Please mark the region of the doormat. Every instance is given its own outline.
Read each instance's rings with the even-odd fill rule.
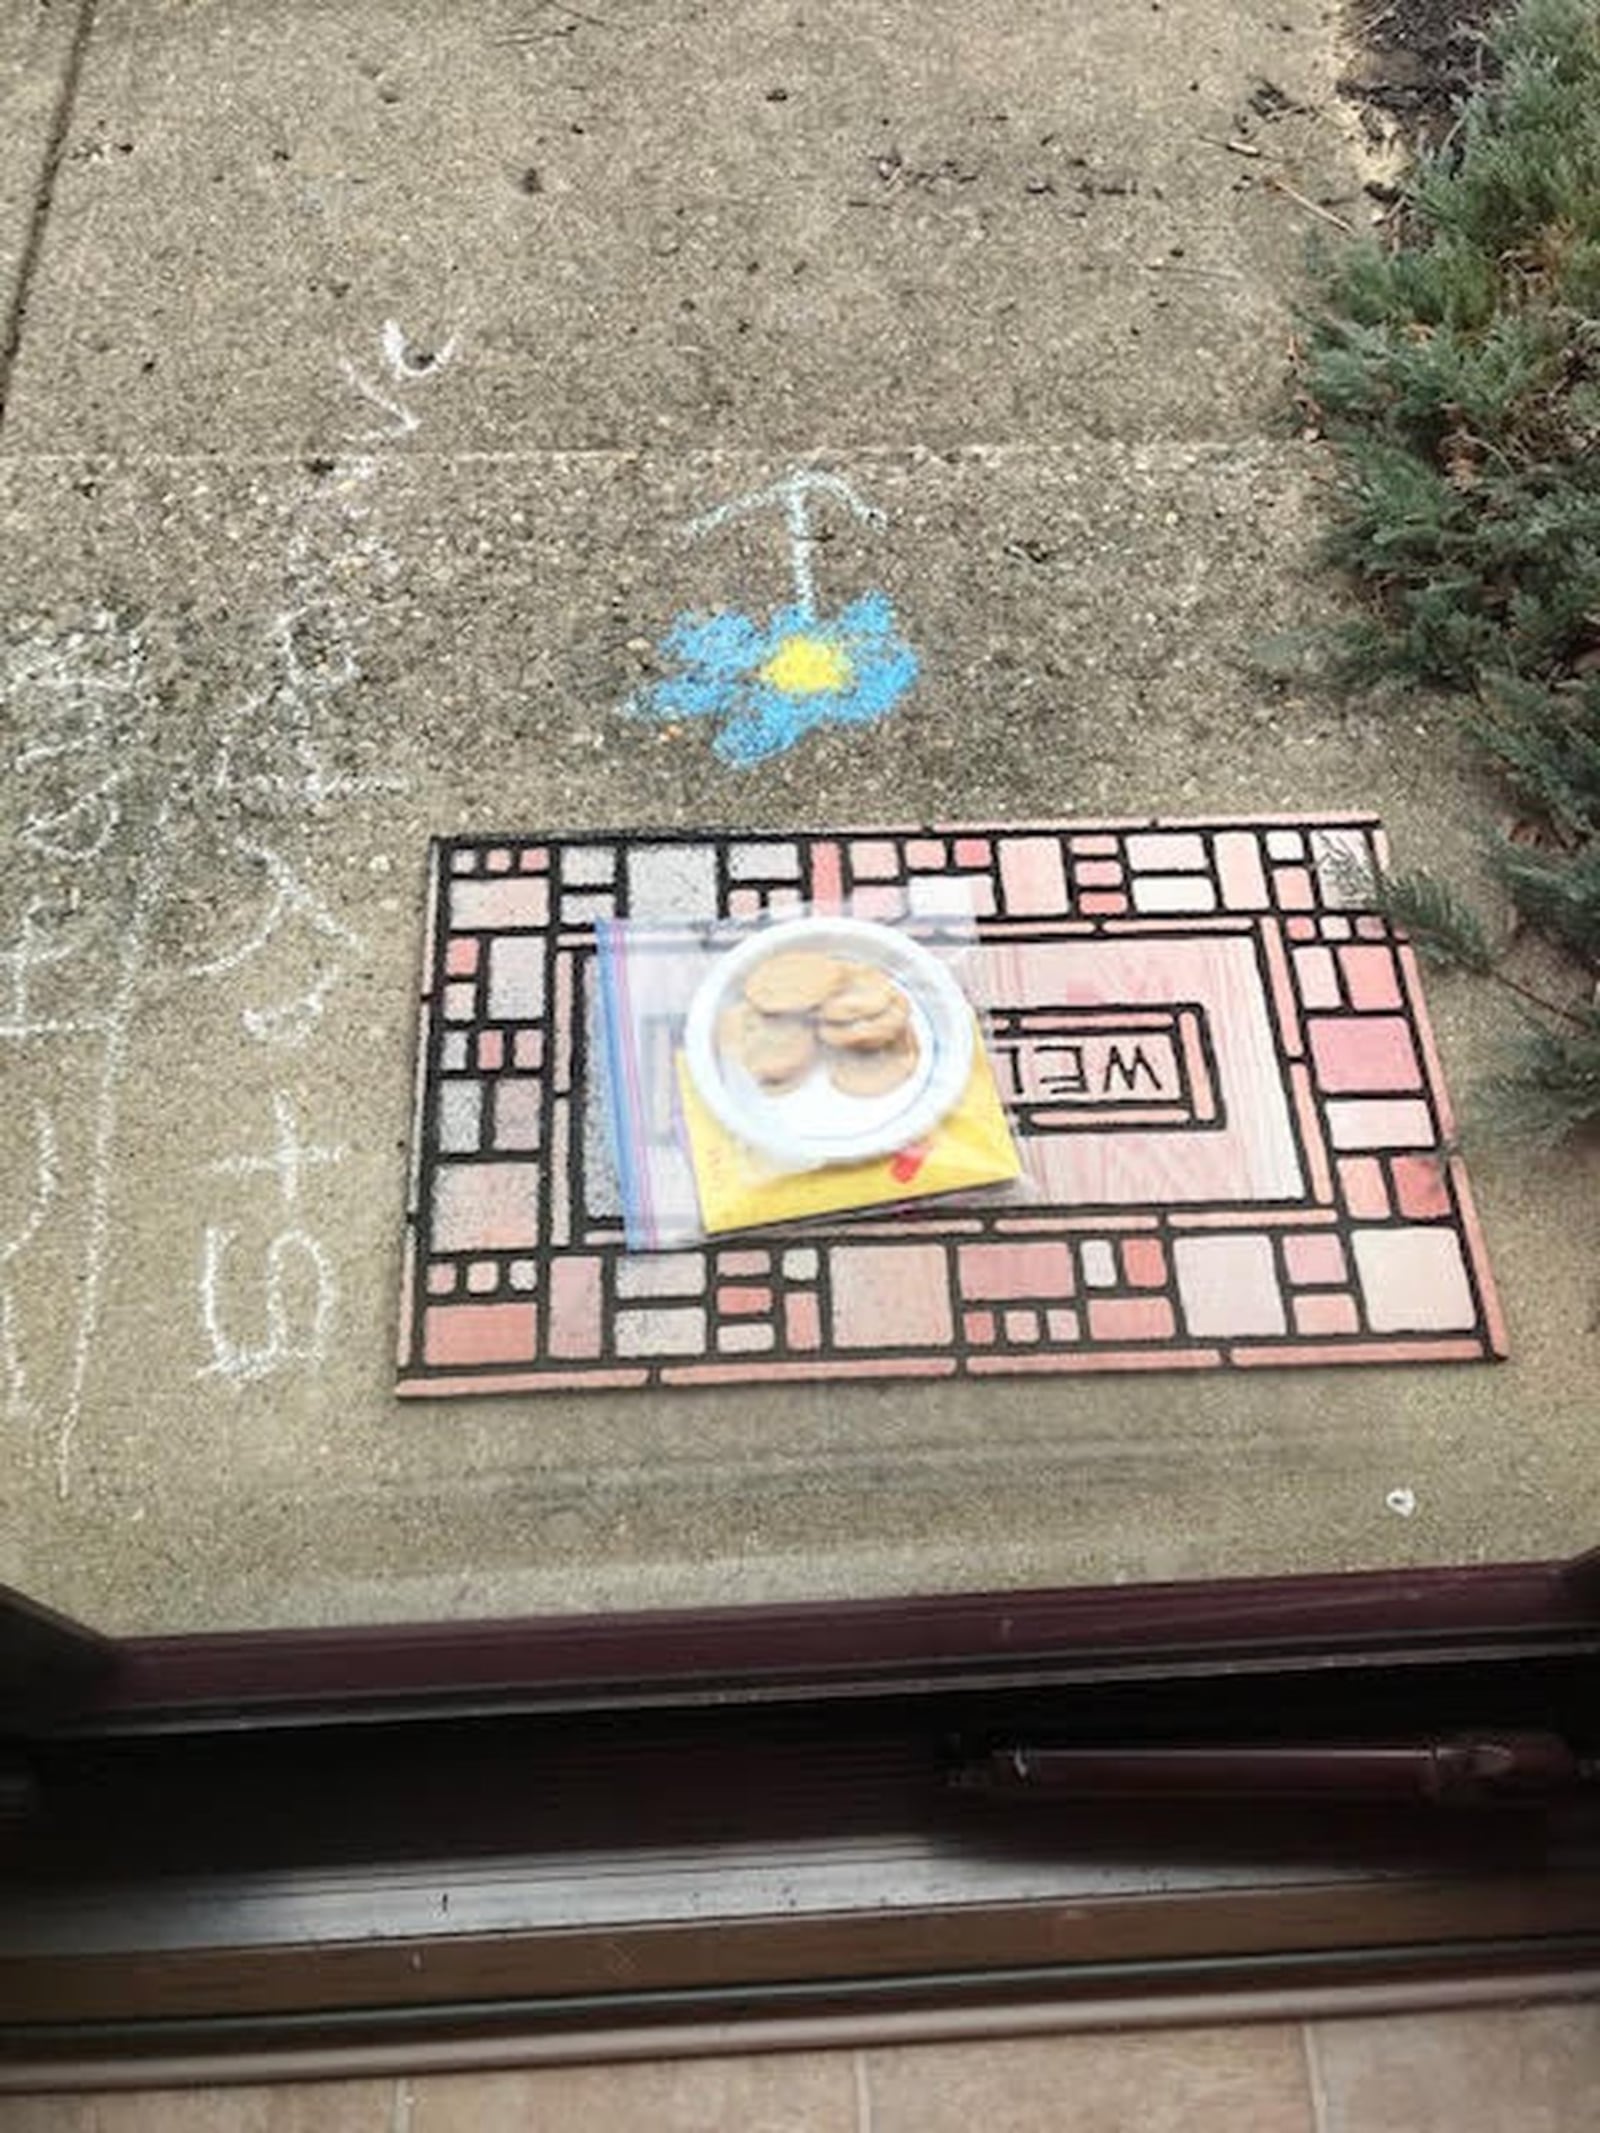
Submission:
[[[1470,1361],[1504,1354],[1504,1334],[1411,951],[1383,918],[1350,902],[1385,852],[1373,816],[868,829],[823,835],[700,833],[444,839],[433,846],[401,1317],[398,1390],[417,1396],[777,1381]],[[1036,1197],[992,1210],[933,1201],[877,1218],[647,1255],[628,1254],[596,1077],[595,919],[741,917],[843,903],[868,919],[917,907],[919,882],[963,882],[977,910],[993,1051]]]

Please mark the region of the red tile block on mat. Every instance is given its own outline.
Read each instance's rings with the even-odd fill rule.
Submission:
[[[1162,1243],[1156,1238],[1133,1238],[1124,1241],[1121,1248],[1124,1276],[1130,1286],[1142,1289],[1160,1288],[1165,1285],[1168,1275],[1166,1251]]]
[[[1393,952],[1387,946],[1351,946],[1338,949],[1337,953],[1353,1007],[1364,1012],[1398,1009],[1403,1003]]]
[[[430,1365],[477,1365],[531,1360],[535,1353],[537,1307],[531,1302],[430,1305],[425,1312],[424,1356]]]
[[[722,1287],[717,1293],[717,1308],[723,1316],[760,1316],[772,1308],[772,1291],[766,1286],[741,1286],[731,1285]]]
[[[799,1353],[816,1351],[821,1345],[820,1307],[817,1295],[809,1292],[791,1292],[786,1296],[784,1309],[785,1335],[788,1346]]]
[[[1392,1160],[1391,1170],[1399,1212],[1410,1220],[1424,1221],[1447,1217],[1452,1209],[1442,1160],[1437,1156],[1397,1156]]]
[[[1088,1305],[1090,1333],[1094,1339],[1108,1342],[1162,1340],[1172,1337],[1175,1331],[1173,1310],[1166,1298],[1147,1296],[1129,1298],[1097,1296],[1090,1299]]]
[[[1348,1335],[1359,1331],[1359,1316],[1353,1299],[1345,1293],[1316,1293],[1295,1297],[1293,1304],[1295,1331],[1302,1335]]]
[[[963,1246],[958,1255],[960,1286],[963,1297],[971,1300],[1038,1298],[1066,1298],[1074,1293],[1074,1276],[1070,1251],[1064,1241]]]
[[[1376,1157],[1359,1156],[1341,1159],[1337,1165],[1341,1192],[1350,1216],[1360,1220],[1381,1219],[1389,1214],[1390,1204],[1381,1163]]]
[[[1331,1233],[1294,1234],[1285,1239],[1283,1249],[1285,1263],[1290,1281],[1299,1285],[1334,1285],[1346,1280],[1348,1271],[1344,1248],[1338,1237]]]
[[[560,1258],[551,1263],[548,1315],[548,1339],[552,1355],[573,1360],[598,1356],[601,1351],[602,1268],[599,1258],[586,1256]]]
[[[1408,1023],[1399,1016],[1352,1015],[1307,1018],[1310,1046],[1319,1084],[1325,1093],[1385,1093],[1414,1091],[1422,1086],[1421,1069]]]

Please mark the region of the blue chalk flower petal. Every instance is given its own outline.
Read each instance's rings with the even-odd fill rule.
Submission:
[[[883,718],[909,689],[919,673],[916,655],[899,635],[891,602],[879,591],[859,596],[830,621],[795,603],[775,611],[764,627],[738,611],[679,615],[662,640],[661,651],[680,671],[663,678],[629,704],[634,713],[666,720],[706,717],[724,721],[712,747],[720,759],[743,768],[786,751],[811,731],[830,724],[865,725]],[[838,648],[847,679],[840,688],[789,694],[764,677],[762,671],[782,643],[797,636],[813,637]]]

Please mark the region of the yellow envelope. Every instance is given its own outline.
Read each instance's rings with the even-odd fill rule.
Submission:
[[[972,1070],[962,1100],[923,1141],[894,1155],[800,1172],[782,1172],[727,1131],[698,1096],[681,1051],[675,1061],[705,1233],[710,1234],[792,1222],[1006,1182],[1020,1175],[1020,1162],[981,1041],[975,1048]]]

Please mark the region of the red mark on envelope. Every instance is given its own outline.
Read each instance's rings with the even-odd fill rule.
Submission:
[[[913,1180],[926,1161],[931,1151],[930,1144],[926,1141],[912,1145],[896,1154],[889,1162],[890,1175],[897,1183],[908,1184]]]

